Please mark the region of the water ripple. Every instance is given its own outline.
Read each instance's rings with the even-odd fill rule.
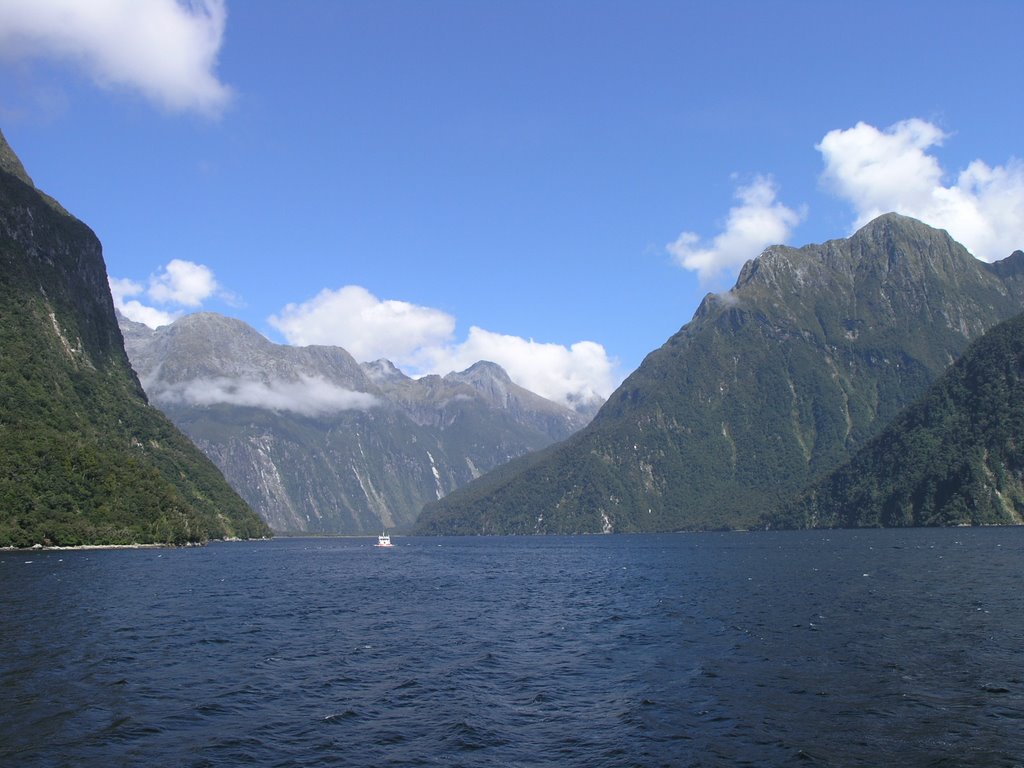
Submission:
[[[1019,766],[1024,749],[1024,684],[1017,655],[1024,628],[1024,532],[1015,528],[962,531],[893,531],[555,538],[406,539],[386,554],[357,539],[289,540],[213,545],[204,549],[1,553],[0,640],[0,764],[26,766],[662,766]]]

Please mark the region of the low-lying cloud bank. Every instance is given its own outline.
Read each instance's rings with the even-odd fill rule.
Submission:
[[[146,389],[153,401],[160,404],[209,406],[219,404],[251,407],[274,411],[288,411],[307,416],[320,416],[351,410],[367,410],[379,404],[377,398],[368,393],[352,391],[334,384],[321,377],[302,376],[296,380],[263,382],[222,377],[193,380],[182,384],[166,385],[148,382]]]
[[[568,346],[492,332],[473,326],[464,342],[455,341],[456,318],[440,310],[400,301],[380,299],[361,286],[349,285],[336,290],[324,289],[306,302],[290,303],[268,321],[291,345],[337,345],[362,362],[386,358],[411,375],[443,374],[464,369],[483,359],[501,365],[516,383],[557,403],[587,411],[607,398],[619,382],[617,364],[599,343],[583,340]],[[150,278],[147,285],[128,279],[110,278],[110,285],[115,307],[127,318],[154,328],[168,324],[214,295],[225,295],[208,267],[176,259]],[[218,386],[223,383],[206,381],[193,391],[172,391],[164,393],[164,403],[185,398],[194,403],[233,402],[248,396],[261,403],[273,402],[272,393],[255,390],[250,386]],[[160,307],[143,303],[138,297],[146,298]]]

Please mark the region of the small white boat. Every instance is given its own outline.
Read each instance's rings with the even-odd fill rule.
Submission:
[[[378,543],[374,546],[381,547],[392,547],[393,545],[390,538],[390,535],[385,532],[378,536]]]

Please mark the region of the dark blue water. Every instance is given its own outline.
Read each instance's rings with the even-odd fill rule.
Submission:
[[[337,539],[218,544],[198,549],[0,553],[0,764],[24,766],[661,766],[1020,766],[1024,744],[1024,529],[933,530],[537,538],[397,539],[393,550],[374,549],[370,540]]]

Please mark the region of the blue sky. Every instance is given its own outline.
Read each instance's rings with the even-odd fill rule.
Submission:
[[[202,2],[178,4],[171,0],[0,0],[0,126],[36,182],[97,231],[119,303],[149,323],[202,308],[242,318],[278,343],[338,343],[363,360],[386,356],[413,374],[461,369],[483,356],[501,363],[524,385],[561,401],[605,394],[691,317],[704,293],[729,289],[743,262],[774,241],[797,245],[845,236],[875,213],[896,209],[948,229],[982,259],[1001,258],[1024,245],[1023,70],[1019,52],[1024,2],[617,2],[553,0]]]

